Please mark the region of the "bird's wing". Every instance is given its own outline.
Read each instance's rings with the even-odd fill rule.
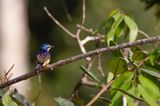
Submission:
[[[47,66],[45,65],[49,64],[50,58],[51,57],[50,53],[46,52],[44,53],[38,53],[36,56],[37,65],[38,64],[42,64],[42,66]]]

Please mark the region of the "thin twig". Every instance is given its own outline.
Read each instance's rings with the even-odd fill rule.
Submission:
[[[95,41],[104,39],[104,36],[88,36],[81,41],[84,46],[87,42],[91,41]]]
[[[82,8],[83,12],[82,17],[82,24],[83,26],[85,22],[85,18],[86,12],[85,14],[86,10],[86,0],[83,0],[83,4]]]
[[[145,32],[141,30],[138,30],[139,33],[147,38],[151,37]],[[155,48],[157,47],[153,44],[152,43],[153,48]]]
[[[86,105],[87,106],[91,106],[102,94],[106,91],[108,91],[106,90],[110,87],[114,80],[110,80],[112,81],[108,82],[108,84],[103,85],[101,89],[96,95],[96,96],[91,99]]]
[[[148,35],[148,34],[141,30],[138,30],[138,32],[147,38],[151,37]]]
[[[47,7],[44,6],[44,9],[47,14],[56,24],[68,34],[72,37],[75,38],[75,34],[74,34],[71,32],[60,23],[49,11],[47,8]]]
[[[92,34],[92,36],[94,32],[92,28],[86,28],[85,26],[78,24],[77,23],[77,27],[87,32]],[[106,36],[104,34],[96,33],[97,36]]]
[[[97,58],[98,64],[97,68],[103,78],[105,75],[102,67],[101,60],[101,54],[99,53]]]
[[[62,6],[64,8],[64,12],[65,12],[67,17],[70,22],[72,21],[72,18],[68,10],[67,5],[66,5],[64,0],[61,0]]]
[[[144,39],[139,40],[132,42],[124,43],[114,46],[109,47],[101,48],[91,51],[90,51],[87,53],[74,56],[63,60],[59,60],[58,62],[51,64],[46,67],[39,70],[38,69],[39,73],[44,72],[46,72],[46,70],[50,70],[50,69],[52,70],[59,67],[73,62],[78,61],[82,59],[86,59],[84,58],[89,57],[97,55],[100,53],[109,52],[117,50],[131,47],[139,45],[147,44],[152,43],[156,43],[154,42],[160,41],[160,35],[159,35],[155,37],[152,37]],[[37,75],[37,73],[34,69],[33,71],[27,74],[25,74],[10,80],[4,83],[0,84],[0,89],[3,88],[7,87],[18,82],[25,80],[29,78]]]
[[[97,86],[97,83],[93,81],[91,81],[87,78],[89,77],[82,77],[81,82],[81,84],[88,86],[95,87]]]

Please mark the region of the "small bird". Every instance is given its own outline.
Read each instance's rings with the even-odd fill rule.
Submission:
[[[51,48],[53,48],[55,47],[48,44],[43,44],[40,49],[36,56],[36,61],[37,65],[35,69],[37,70],[42,68],[49,64],[51,57],[51,56],[50,52],[49,52]]]

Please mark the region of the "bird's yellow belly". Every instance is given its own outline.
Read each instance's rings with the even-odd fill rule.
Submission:
[[[50,60],[49,58],[48,60],[43,63],[43,67],[47,66],[49,64]]]

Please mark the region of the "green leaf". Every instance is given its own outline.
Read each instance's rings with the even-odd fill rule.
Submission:
[[[150,80],[147,78],[143,76],[139,76],[138,78],[141,84],[141,85],[145,91],[146,91],[149,96],[150,94],[150,98],[154,98],[156,101],[156,99],[160,99],[160,90],[158,86]]]
[[[73,103],[63,98],[59,97],[57,98],[55,98],[55,100],[59,105],[60,106],[75,106]]]
[[[150,60],[151,65],[155,65],[156,61],[157,63],[157,58],[159,57],[160,53],[160,49],[159,48],[155,50],[150,54],[149,58],[149,62]]]
[[[158,104],[156,104],[156,100],[153,100],[155,99],[150,96],[153,94],[149,94],[147,90],[143,88],[145,87],[139,84],[138,86],[138,90],[140,94],[141,94],[145,101],[145,102],[149,104],[149,106],[158,106]]]
[[[126,33],[126,26],[124,22],[125,21],[122,21],[117,28],[115,32],[115,35],[116,39],[120,37]]]
[[[122,94],[119,92],[115,91],[115,93],[112,98],[111,103],[112,103],[111,106],[119,106],[119,105],[121,102],[122,98]],[[124,84],[119,87],[124,90],[130,89],[128,88],[130,87],[132,82],[130,81],[125,81],[122,83]]]
[[[119,88],[125,90],[129,89],[129,87],[130,87],[132,82],[131,81],[133,77],[133,73],[131,72],[125,72],[125,73],[120,75],[120,77],[118,77],[112,85],[112,89],[115,88]],[[116,91],[112,91],[111,94],[112,100],[112,104],[109,106],[119,106],[119,105],[122,101],[121,102],[122,98],[121,100],[122,96],[122,94],[121,93]]]
[[[90,71],[87,70],[84,66],[80,66],[81,70],[89,76],[100,84],[102,84],[102,83],[95,74],[94,74]]]
[[[120,14],[121,12],[121,11],[117,9],[115,10],[114,10],[110,13],[108,17],[110,18],[114,16],[116,14]]]
[[[107,82],[109,82],[114,78],[114,74],[111,72],[108,73]]]
[[[109,68],[110,72],[114,73],[115,74],[119,74],[128,70],[127,67],[127,62],[122,58],[118,57],[114,57],[114,59],[113,57],[109,64]]]
[[[124,84],[122,83],[126,83],[132,80],[133,76],[133,72],[128,72],[128,71],[124,73],[119,76],[112,85],[112,88],[122,88],[120,87]]]
[[[156,77],[160,78],[160,74],[157,69],[157,73],[154,68],[154,70],[151,69],[141,68],[140,68],[139,70],[144,72],[155,77]]]
[[[9,95],[5,95],[2,99],[2,102],[4,106],[19,106],[13,101],[12,101],[11,97]]]
[[[132,59],[135,61],[139,61],[140,59],[140,61],[146,57],[147,57],[147,53],[144,51],[138,51],[134,52],[134,54],[132,55]]]
[[[110,31],[106,33],[105,39],[108,45],[110,45],[110,41],[114,41],[115,37],[116,37],[115,34],[116,31],[119,26],[123,20],[123,16],[124,18],[123,14],[118,13],[120,14],[116,14],[112,17],[114,18],[114,22],[113,23]]]
[[[135,96],[140,98],[140,93],[138,91],[137,87],[133,86],[131,88],[127,90],[127,92]],[[127,106],[136,106],[136,103],[138,103],[134,101],[136,100],[128,96],[126,96],[127,100]]]
[[[138,34],[138,27],[134,20],[128,16],[126,14],[124,17],[124,20],[129,29],[129,40],[130,42],[135,41]]]
[[[143,99],[135,96],[129,93],[124,90],[118,88],[114,88],[111,90],[116,90],[121,92],[136,100],[143,101],[145,101]]]

